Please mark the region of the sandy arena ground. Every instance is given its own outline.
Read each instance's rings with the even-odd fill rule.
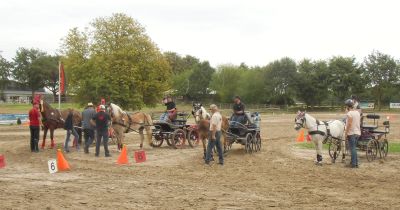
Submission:
[[[127,166],[120,166],[115,164],[118,155],[115,144],[111,146],[112,158],[105,158],[103,148],[99,158],[95,158],[93,146],[89,155],[71,149],[72,153],[64,154],[73,170],[49,175],[47,161],[56,157],[56,150],[46,149],[37,154],[30,152],[28,127],[20,126],[0,126],[0,154],[5,154],[7,167],[0,169],[0,209],[175,209],[265,209],[274,208],[285,209],[289,208],[300,209],[400,209],[400,154],[391,154],[383,161],[367,162],[364,152],[359,152],[360,169],[346,169],[342,163],[330,164],[326,150],[324,158],[325,165],[321,167],[314,165],[315,151],[294,148],[296,133],[293,128],[294,115],[263,115],[262,128],[263,146],[262,151],[254,154],[245,154],[242,146],[236,144],[227,156],[223,167],[218,165],[204,166],[202,158],[202,147],[173,150],[164,144],[162,148],[147,149],[147,162],[139,164],[134,163],[132,152],[138,148],[139,137],[135,134],[127,134],[128,153],[131,164]],[[389,136],[389,140],[400,139],[399,123],[400,115],[392,114],[392,132]],[[62,129],[56,131],[56,141],[60,147],[66,133]],[[317,114],[320,120],[341,118],[339,114]]]

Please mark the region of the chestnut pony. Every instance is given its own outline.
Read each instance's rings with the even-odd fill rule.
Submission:
[[[210,122],[211,116],[202,105],[201,103],[193,103],[192,110],[192,115],[194,116],[196,124],[198,125],[199,138],[202,140],[204,156],[205,159],[206,150],[207,146],[206,145],[209,133]],[[224,146],[224,152],[225,150],[227,141],[226,132],[227,131],[229,127],[229,123],[228,119],[224,116],[222,116],[222,123],[221,128],[223,140],[222,142]]]
[[[48,130],[50,130],[50,135],[51,143],[50,148],[54,148],[55,145],[54,140],[54,130],[58,128],[64,128],[64,122],[70,111],[74,112],[73,113],[73,123],[79,135],[79,142],[81,139],[81,129],[79,126],[81,125],[82,117],[80,112],[76,110],[70,109],[68,109],[60,111],[59,110],[52,107],[45,101],[41,99],[39,105],[40,112],[42,117],[42,121],[43,129],[44,133],[41,148],[44,149]]]

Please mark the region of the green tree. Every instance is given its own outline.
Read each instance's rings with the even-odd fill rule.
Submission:
[[[44,70],[44,87],[45,87],[52,92],[53,96],[53,100],[56,101],[57,99],[57,94],[59,90],[59,63],[60,57],[58,56],[53,56],[49,55],[41,58],[44,67],[43,72]]]
[[[360,95],[364,90],[364,85],[365,83],[361,75],[362,72],[359,66],[354,57],[347,57],[337,56],[339,57],[334,57],[329,60],[329,77],[328,82],[329,84],[329,88],[332,93],[339,101],[343,101],[348,98],[353,94]]]
[[[222,65],[217,68],[217,70],[213,76],[210,84],[210,88],[216,91],[217,96],[218,98],[221,102],[231,102],[233,97],[238,94],[240,87],[240,81],[244,71],[243,69],[236,66],[230,65]]]
[[[37,49],[31,49],[21,48],[17,50],[16,55],[13,60],[14,62],[14,67],[12,71],[13,78],[14,78],[24,86],[30,88],[33,97],[36,90],[44,87],[44,81],[45,77],[44,68],[46,64],[43,59],[46,55],[46,53]]]
[[[68,77],[69,87],[74,86],[68,90],[75,93],[80,101],[95,101],[102,97],[109,98],[114,102],[119,104],[125,108],[137,109],[145,105],[153,105],[158,102],[163,92],[167,90],[170,84],[168,80],[170,76],[171,70],[169,64],[156,46],[147,35],[144,28],[135,20],[124,14],[117,13],[110,17],[98,18],[93,21],[86,31],[81,32],[77,28],[71,29],[67,36],[63,39],[62,52],[64,56],[65,68]]]
[[[329,77],[328,66],[325,61],[313,61],[305,59],[299,63],[297,68],[298,70],[298,76],[296,80],[296,94],[298,98],[305,102],[307,106],[320,105],[323,101],[327,99],[328,91],[328,81]]]
[[[10,75],[12,68],[12,63],[8,61],[0,55],[0,100],[5,100],[3,93],[4,93],[4,89],[7,84],[9,80]]]
[[[265,67],[264,74],[266,89],[270,103],[277,104],[289,105],[293,103],[295,83],[297,72],[296,66],[296,62],[292,59],[287,57],[275,61],[269,64]]]
[[[241,74],[240,80],[238,86],[238,92],[237,94],[241,96],[242,100],[246,103],[266,103],[265,90],[264,80],[263,75],[262,69],[258,67],[252,68],[247,67],[247,66],[242,63],[240,67],[243,71]]]
[[[209,62],[205,61],[194,66],[191,74],[189,77],[189,81],[188,96],[192,99],[199,100],[203,97],[209,94],[210,91],[209,86],[212,76],[215,71],[215,69],[210,66]]]
[[[362,67],[365,78],[367,78],[369,83],[368,87],[372,87],[372,92],[375,97],[375,101],[377,102],[378,108],[380,111],[382,101],[385,96],[385,93],[389,93],[393,86],[398,82],[400,78],[400,74],[399,67],[395,59],[389,55],[382,53],[378,51],[374,51],[366,57],[364,61]]]

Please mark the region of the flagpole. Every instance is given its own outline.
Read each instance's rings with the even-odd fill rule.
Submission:
[[[58,108],[60,111],[61,107],[61,61],[59,61],[59,86],[58,90],[59,88],[58,101]]]

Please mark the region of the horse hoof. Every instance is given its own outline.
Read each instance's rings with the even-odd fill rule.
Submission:
[[[320,166],[322,166],[322,162],[316,162],[315,165]]]

